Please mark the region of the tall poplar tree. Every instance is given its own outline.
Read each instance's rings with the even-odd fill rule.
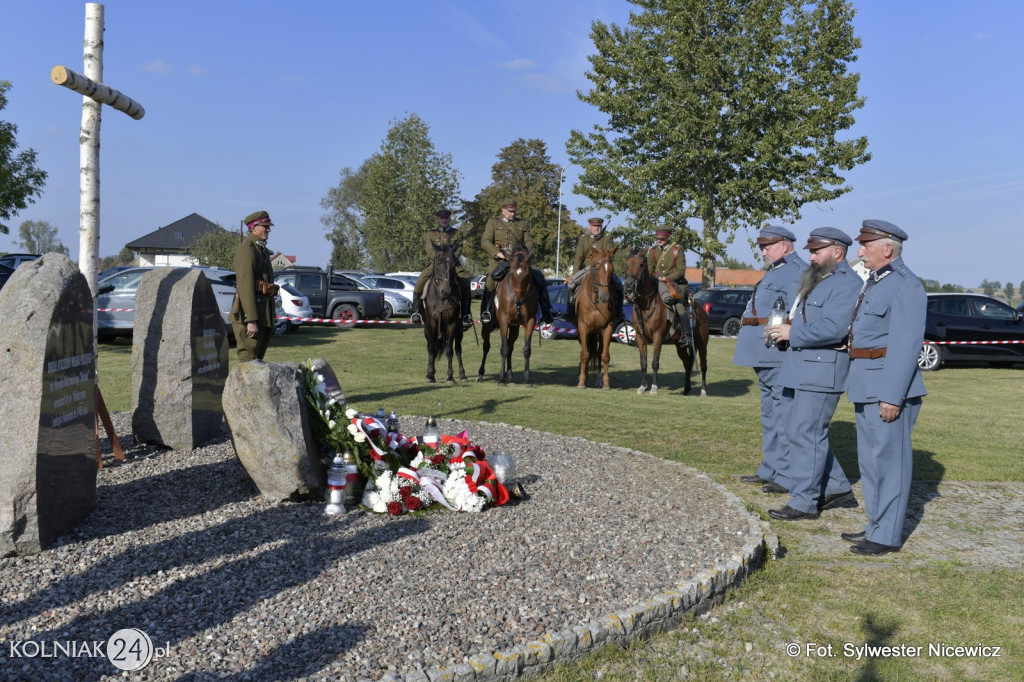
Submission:
[[[371,267],[383,271],[422,269],[427,265],[424,252],[424,233],[436,226],[435,213],[442,207],[456,208],[459,192],[459,174],[453,167],[451,155],[438,152],[430,139],[428,125],[414,113],[394,121],[379,149],[369,160],[359,205],[363,218],[362,231]]]
[[[363,235],[364,216],[362,210],[363,192],[371,160],[366,160],[356,172],[349,168],[342,169],[338,186],[330,189],[320,203],[327,212],[320,220],[324,225],[327,238],[332,244],[330,267],[337,269],[360,269],[368,259],[366,241]]]
[[[573,130],[567,143],[569,158],[584,169],[574,189],[602,208],[631,213],[636,226],[649,230],[661,223],[686,226],[688,218],[701,220],[701,232],[688,225],[681,242],[701,255],[705,286],[714,282],[714,262],[742,225],[756,228],[771,220],[797,220],[804,203],[834,200],[851,189],[839,173],[869,160],[866,137],[839,139],[854,123],[853,112],[865,103],[858,93],[859,75],[848,70],[861,43],[852,30],[853,8],[846,0],[631,0],[638,8],[625,28],[594,21],[591,34],[597,53],[589,58],[593,70],[586,74],[594,87],[578,96],[608,116],[588,134]]]
[[[17,150],[16,133],[18,128],[12,123],[0,119],[0,233],[6,234],[10,231],[4,221],[8,220],[35,201],[34,197],[40,196],[48,174],[36,167],[36,153],[33,149]],[[11,82],[0,80],[0,112],[7,106],[6,92],[11,88]]]
[[[561,266],[565,270],[567,257],[571,260],[576,240],[583,231],[559,202],[559,166],[551,162],[543,140],[519,138],[500,150],[496,162],[492,167],[492,182],[478,193],[474,199],[466,205],[467,256],[488,270],[494,265],[479,244],[487,220],[500,214],[500,204],[507,199],[515,200],[518,206],[517,216],[531,223],[537,251],[533,261],[538,267],[554,269],[558,242],[559,212],[561,210]]]

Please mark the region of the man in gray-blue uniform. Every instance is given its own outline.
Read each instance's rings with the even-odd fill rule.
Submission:
[[[802,277],[791,313],[792,323],[769,326],[767,332],[774,341],[788,341],[788,350],[778,380],[784,387],[781,407],[786,420],[785,433],[788,446],[789,502],[781,509],[769,509],[771,518],[786,520],[815,519],[823,509],[854,501],[851,485],[829,445],[829,425],[847,382],[850,360],[846,350],[848,327],[863,280],[846,263],[847,250],[854,240],[841,230],[829,226],[812,230],[805,248],[810,251],[811,267]]]
[[[848,342],[851,364],[847,399],[855,405],[858,457],[866,513],[869,520],[863,532],[843,533],[841,538],[852,543],[851,552],[864,555],[876,555],[899,551],[910,491],[912,474],[912,453],[911,436],[926,392],[917,363],[923,341],[927,302],[927,296],[917,276],[908,269],[901,257],[903,243],[909,238],[902,229],[884,220],[864,220],[857,240],[860,244],[858,255],[870,272],[854,310]]]
[[[768,226],[760,232],[757,240],[765,267],[763,278],[757,285],[743,314],[733,360],[736,365],[753,367],[757,378],[760,395],[763,457],[756,474],[741,476],[741,482],[762,484],[765,492],[786,493],[789,488],[785,462],[787,451],[780,408],[782,386],[778,382],[778,375],[785,352],[764,338],[764,328],[771,310],[781,298],[781,305],[787,312],[793,301],[801,276],[808,266],[794,250],[795,235],[784,226]]]

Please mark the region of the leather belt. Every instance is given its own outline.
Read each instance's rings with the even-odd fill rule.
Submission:
[[[762,326],[768,323],[768,318],[746,317],[741,319],[741,326]]]
[[[887,356],[886,355],[886,348],[874,349],[860,349],[851,347],[849,350],[849,355],[851,359],[875,359]]]

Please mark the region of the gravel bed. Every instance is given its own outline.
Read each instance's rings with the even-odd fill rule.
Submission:
[[[121,675],[106,658],[11,658],[8,641],[102,641],[121,628],[139,628],[169,654],[130,676],[134,679],[371,679],[462,662],[476,652],[502,650],[639,603],[723,561],[750,541],[749,516],[735,503],[726,504],[724,491],[691,469],[618,448],[506,425],[440,420],[443,433],[465,430],[488,452],[511,452],[530,498],[477,514],[455,514],[435,505],[431,513],[395,517],[355,511],[334,518],[323,514],[323,503],[270,503],[259,496],[235,456],[226,428],[215,442],[193,451],[170,451],[137,445],[123,436],[127,462],[107,458],[99,475],[96,509],[80,526],[41,554],[0,560],[0,679],[99,679]],[[130,414],[113,415],[118,434],[130,433]],[[407,431],[416,431],[423,418],[402,418]]]

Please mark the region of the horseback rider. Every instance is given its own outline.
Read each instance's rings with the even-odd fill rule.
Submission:
[[[510,254],[515,247],[521,245],[531,251],[535,246],[529,223],[517,217],[517,202],[508,200],[501,204],[501,216],[492,218],[487,222],[481,240],[481,246],[498,264],[487,276],[481,303],[481,322],[488,323],[492,320],[494,293],[497,282],[504,278],[511,266],[503,252]],[[542,321],[549,324],[553,322],[550,300],[544,276],[539,269],[533,268],[531,272],[533,283],[538,292],[538,301],[542,316]]]
[[[461,297],[461,308],[463,315],[463,324],[468,327],[474,323],[470,310],[471,294],[469,277],[462,264],[463,237],[461,231],[450,226],[451,210],[443,209],[436,213],[438,227],[427,232],[425,240],[425,246],[429,264],[420,274],[415,285],[412,304],[413,313],[410,319],[411,323],[422,323],[421,305],[423,292],[427,282],[433,274],[434,267],[435,245],[448,244],[453,249],[456,265],[456,271]]]
[[[582,235],[578,241],[574,259],[573,270],[574,274],[565,280],[569,292],[568,311],[568,316],[571,320],[575,315],[575,302],[577,290],[586,273],[590,270],[595,250],[614,250],[616,246],[610,233],[606,232],[603,226],[603,219],[596,217],[588,219],[588,232]],[[624,319],[623,311],[624,289],[622,282],[618,276],[613,272],[609,286],[611,290],[614,307],[614,325],[621,323]]]
[[[659,296],[668,308],[669,316],[682,340],[688,339],[690,334],[690,320],[688,308],[689,293],[687,288],[685,254],[680,244],[669,244],[671,229],[665,225],[655,231],[656,244],[648,250],[648,268],[658,282]]]

